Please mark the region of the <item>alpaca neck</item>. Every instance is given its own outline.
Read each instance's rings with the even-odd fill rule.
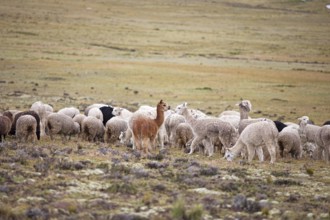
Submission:
[[[247,119],[248,119],[248,111],[245,110],[241,108],[240,111],[240,120]]]
[[[183,114],[182,114],[185,118],[188,124],[190,124],[192,127],[194,123],[197,119],[196,119],[193,117],[188,109],[189,108],[185,108],[183,111]]]
[[[232,153],[234,158],[240,153],[243,147],[243,145],[239,139],[234,146],[230,148],[229,148],[231,153]]]
[[[156,123],[159,128],[163,123],[164,121],[164,112],[161,108],[157,106],[157,115],[155,119],[154,120]]]

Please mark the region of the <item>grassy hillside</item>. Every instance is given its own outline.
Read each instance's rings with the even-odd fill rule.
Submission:
[[[34,100],[43,100],[52,104],[58,109],[69,104],[78,105],[82,103],[109,102],[116,104],[139,103],[154,105],[162,98],[172,105],[187,101],[194,107],[204,110],[216,115],[227,108],[235,108],[234,104],[242,98],[251,100],[255,109],[270,115],[284,116],[286,120],[295,121],[298,116],[308,115],[320,124],[328,118],[329,106],[326,101],[330,98],[329,81],[329,58],[330,50],[328,34],[330,30],[329,23],[329,13],[325,7],[326,1],[227,1],[176,1],[84,1],[27,1],[3,1],[1,8],[1,77],[4,82],[1,87],[1,109],[14,108],[27,108]],[[27,95],[25,100],[10,96],[15,90]],[[68,93],[70,98],[63,97],[63,93]]]
[[[94,1],[66,0],[1,0],[0,12],[0,112],[9,109],[28,110],[32,103],[39,100],[53,105],[55,110],[73,105],[83,110],[86,105],[94,103],[107,103],[135,110],[141,104],[156,105],[161,98],[173,107],[183,102],[216,116],[224,110],[231,109],[238,110],[235,104],[241,99],[249,99],[253,104],[252,118],[261,116],[295,122],[299,116],[307,115],[318,125],[330,119],[330,11],[324,6],[330,2],[323,0],[252,0],[248,1],[238,0],[138,0],[98,0]],[[0,145],[0,219],[46,219],[51,218],[72,219],[201,219],[236,219],[284,219],[329,218],[330,189],[329,166],[322,161],[279,159],[276,165],[260,164],[256,161],[250,165],[239,159],[232,163],[227,162],[217,154],[209,159],[198,153],[188,156],[178,149],[172,148],[151,158],[142,159],[134,151],[121,147],[109,146],[103,143],[86,143],[75,138],[64,145],[59,139],[52,143],[47,137],[36,144],[17,144],[14,138],[10,138],[8,143]]]

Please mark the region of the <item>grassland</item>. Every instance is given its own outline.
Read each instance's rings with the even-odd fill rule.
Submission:
[[[79,1],[48,0],[42,1],[2,0],[0,8],[0,110],[15,109],[26,110],[35,101],[40,100],[53,105],[55,110],[72,105],[83,109],[88,104],[102,102],[126,107],[132,110],[143,104],[155,105],[161,98],[172,106],[185,102],[214,116],[227,109],[237,109],[235,105],[241,98],[251,100],[253,106],[252,117],[266,116],[270,118],[296,122],[299,116],[308,115],[318,125],[329,119],[330,105],[330,15],[325,6],[327,1],[270,0],[230,1],[171,0]],[[193,219],[202,213],[203,219],[226,218],[273,218],[292,219],[329,217],[329,166],[323,163],[306,159],[300,161],[282,160],[275,166],[271,167],[267,164],[246,165],[242,162],[228,163],[218,157],[206,158],[199,154],[189,157],[177,149],[170,149],[157,158],[141,159],[128,149],[76,141],[65,144],[44,139],[35,146],[17,144],[13,138],[8,144],[2,144],[0,149],[0,216],[4,218],[113,218],[123,213],[158,219],[170,219],[176,216]],[[210,191],[199,192],[202,188]]]

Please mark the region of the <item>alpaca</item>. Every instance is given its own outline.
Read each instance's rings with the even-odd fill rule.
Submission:
[[[235,145],[231,148],[226,148],[225,157],[228,161],[232,161],[244,148],[247,148],[248,154],[248,161],[251,162],[256,152],[260,161],[260,162],[264,161],[264,156],[262,147],[265,146],[267,147],[271,160],[270,163],[274,163],[276,159],[276,149],[278,149],[277,143],[278,135],[278,131],[276,127],[273,122],[266,121],[257,122],[252,124],[248,126],[244,129]]]
[[[318,142],[319,145],[324,152],[324,160],[327,162],[325,163],[329,163],[330,141],[330,125],[323,125],[319,130],[317,134]]]
[[[322,153],[323,149],[321,148],[318,136],[318,133],[321,128],[321,127],[316,125],[310,124],[309,125],[310,121],[308,116],[303,116],[299,118],[298,117],[299,125],[299,134],[301,139],[302,145],[306,147],[305,145],[311,145],[307,143],[311,143],[315,147],[314,150],[319,153],[316,155],[315,155],[317,159],[322,159]]]
[[[164,113],[167,109],[167,107],[166,103],[161,100],[160,101],[157,105],[157,114],[155,119],[151,119],[151,118],[142,114],[139,115],[133,119],[132,124],[133,137],[133,141],[138,151],[142,151],[146,156],[150,153],[148,151],[150,147],[151,149],[155,147],[155,139],[157,135],[159,129],[163,123],[164,121]]]
[[[249,113],[252,109],[252,105],[250,101],[248,100],[242,100],[241,102],[237,104],[239,106],[240,112],[240,118],[239,127],[238,131],[240,135],[244,129],[249,125],[256,122],[267,120],[270,120],[268,119],[262,118],[250,119],[248,115]]]
[[[214,152],[214,143],[219,139],[221,143],[224,147],[229,147],[236,143],[237,138],[238,134],[236,128],[228,122],[223,121],[217,118],[212,118],[208,117],[196,119],[191,113],[187,107],[187,102],[182,104],[176,107],[176,112],[184,116],[188,124],[190,124],[193,130],[194,138],[190,146],[190,150],[189,154],[193,153],[197,146],[202,143],[204,146],[207,153],[208,151],[208,156],[212,156]]]

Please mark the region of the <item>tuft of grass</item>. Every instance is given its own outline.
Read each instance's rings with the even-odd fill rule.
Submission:
[[[203,211],[203,209],[202,204],[201,206],[200,204],[195,206],[189,211],[188,216],[187,220],[188,219],[193,220],[198,220],[202,219]]]
[[[204,213],[203,206],[199,204],[197,205],[196,205],[189,210],[187,209],[184,201],[182,200],[184,199],[178,199],[173,206],[171,211],[173,219],[184,220],[198,220],[202,219],[203,211]]]
[[[185,205],[183,200],[181,199],[180,199],[176,201],[173,206],[171,211],[172,215],[173,218],[176,219],[184,219],[186,215]]]
[[[284,176],[285,177],[289,175],[289,173],[286,169],[286,171],[272,171],[271,174],[272,175],[276,177],[283,177]]]
[[[289,179],[278,179],[274,181],[274,184],[276,185],[280,185],[293,186],[291,185],[301,186],[301,182]]]
[[[136,194],[138,191],[136,187],[132,184],[128,183],[115,183],[106,189],[107,192],[116,193],[131,194]]]
[[[314,172],[314,170],[306,164],[303,166],[306,172],[309,176],[313,176]]]

